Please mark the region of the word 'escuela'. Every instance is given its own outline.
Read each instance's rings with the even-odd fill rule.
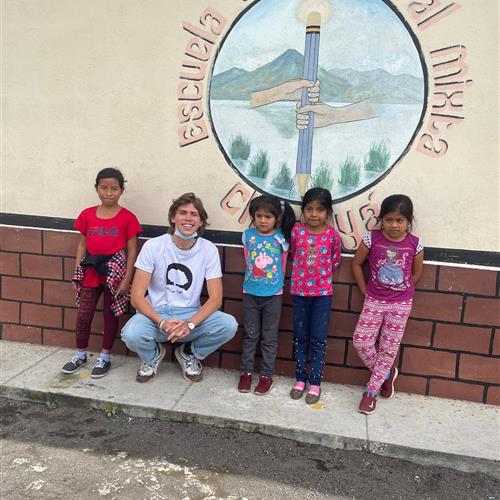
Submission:
[[[182,147],[199,141],[208,138],[208,129],[205,121],[202,101],[204,94],[204,80],[207,74],[208,63],[215,43],[226,25],[227,19],[213,9],[209,7],[200,14],[198,26],[187,22],[183,22],[183,29],[194,36],[190,38],[186,46],[185,53],[191,59],[183,61],[182,66],[183,70],[180,74],[180,81],[177,88],[177,97],[180,102],[178,109],[178,131],[179,145]]]

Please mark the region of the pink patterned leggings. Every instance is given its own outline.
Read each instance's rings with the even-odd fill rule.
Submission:
[[[411,311],[412,299],[401,302],[389,302],[375,299],[366,295],[363,307],[353,337],[353,346],[366,367],[370,369],[371,376],[366,388],[377,394],[394,362],[404,333],[406,324]],[[379,341],[378,352],[375,346],[378,337]]]

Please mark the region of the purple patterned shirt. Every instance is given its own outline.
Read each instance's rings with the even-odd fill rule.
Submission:
[[[410,233],[400,242],[391,241],[385,237],[382,230],[373,230],[366,233],[362,241],[370,251],[368,258],[370,274],[365,294],[375,299],[391,301],[401,301],[410,300],[413,296],[415,291],[412,279],[413,258],[423,250],[420,238]]]

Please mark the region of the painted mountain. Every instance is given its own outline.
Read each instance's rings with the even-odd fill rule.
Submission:
[[[335,68],[328,71],[321,67],[318,71],[318,77],[321,83],[321,100],[332,102],[355,102],[369,97],[373,102],[386,103],[422,103],[424,91],[423,80],[407,74],[393,75],[382,69],[363,71]],[[213,76],[210,91],[210,98],[217,100],[249,100],[251,92],[269,88],[289,80],[302,79],[303,55],[294,49],[289,49],[272,61],[252,71],[247,71],[240,68],[233,68]]]

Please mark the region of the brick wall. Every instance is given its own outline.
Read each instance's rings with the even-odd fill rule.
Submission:
[[[500,301],[498,272],[490,270],[427,264],[415,296],[413,309],[397,360],[400,373],[397,383],[397,390],[428,395],[500,404]],[[74,256],[78,235],[66,232],[6,227],[0,227],[0,290],[1,294],[0,307],[1,335],[3,339],[50,345],[73,347],[76,310],[70,281],[74,266]],[[325,381],[363,385],[367,382],[368,374],[352,347],[352,334],[363,302],[350,272],[351,258],[344,258],[337,274],[325,370]],[[219,247],[224,269],[224,311],[234,315],[242,325],[241,287],[243,274],[242,249],[233,247]],[[280,329],[280,342],[276,367],[279,374],[294,376],[294,363],[292,356],[292,312],[290,295],[286,292]],[[243,330],[241,326],[234,339],[204,361],[207,365],[238,370]],[[102,314],[95,315],[89,349],[97,351],[101,348]],[[113,351],[122,354],[127,353],[124,344],[118,340]]]

